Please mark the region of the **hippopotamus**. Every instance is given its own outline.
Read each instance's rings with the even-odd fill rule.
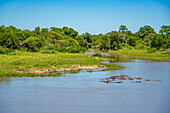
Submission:
[[[108,77],[111,79],[116,79],[120,76],[110,76],[112,77]]]
[[[116,82],[112,82],[115,83],[123,83],[120,81]]]
[[[134,80],[141,80],[143,78],[135,77]]]
[[[136,83],[141,83],[141,81],[136,81]]]
[[[154,80],[154,82],[161,82],[161,80]]]
[[[108,81],[109,79],[110,78],[106,78],[104,79]]]
[[[117,77],[118,80],[128,80],[126,78],[122,77]]]
[[[110,84],[111,83],[108,79],[107,81],[104,81],[104,83]]]
[[[151,81],[149,79],[145,79],[144,81]]]
[[[127,75],[120,75],[120,77],[128,79],[130,78],[132,78]]]

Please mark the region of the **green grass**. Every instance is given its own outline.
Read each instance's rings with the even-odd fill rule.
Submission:
[[[80,72],[80,70],[73,70],[69,71],[70,73],[75,74]]]
[[[126,59],[130,59],[128,58],[135,59],[149,60],[154,61],[163,61],[170,62],[170,54],[164,52],[158,51],[154,53],[148,53],[148,51],[146,50],[139,50],[131,49],[133,50],[126,49],[122,49],[117,51],[109,50],[108,53],[111,54],[118,54],[121,58]]]
[[[148,50],[141,50],[131,49],[133,50],[129,49],[121,49],[117,51],[109,50],[108,53],[117,54],[124,54],[128,55],[141,56],[156,57],[170,57],[170,54],[166,53],[162,51],[158,51],[154,53],[149,53]]]
[[[91,73],[95,71],[92,70],[88,70],[87,72]]]
[[[24,77],[49,76],[57,76],[62,74],[55,74],[57,75],[51,74],[46,74],[48,75],[40,74],[32,74],[30,73],[38,70],[39,71],[48,71],[49,66],[51,69],[49,73],[54,72],[59,69],[75,68],[79,66],[84,66],[103,65],[108,66],[109,69],[119,69],[123,67],[116,65],[110,65],[102,63],[101,64],[102,59],[95,59],[95,57],[81,53],[60,53],[58,52],[54,54],[49,54],[38,52],[20,52],[18,51],[14,53],[16,54],[11,53],[10,55],[4,55],[0,54],[0,77]]]

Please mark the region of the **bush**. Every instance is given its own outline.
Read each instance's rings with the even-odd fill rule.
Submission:
[[[61,48],[57,51],[62,52],[67,52],[67,48]]]
[[[88,49],[85,47],[80,47],[80,51],[82,51],[83,53]]]
[[[87,46],[88,48],[92,48],[92,43],[88,43]]]
[[[31,37],[27,38],[24,42],[26,48],[27,47],[29,51],[33,51],[34,52],[38,51],[38,48],[41,48],[43,46],[43,42],[40,38],[36,37]]]
[[[52,51],[50,50],[41,50],[41,53],[46,54],[55,54],[56,53],[53,49]]]
[[[80,51],[80,49],[74,48],[69,48],[68,51],[70,53],[79,53]]]
[[[158,50],[155,48],[150,48],[148,51],[148,53],[154,53]]]
[[[4,48],[6,52],[7,55],[10,51],[8,48]]]
[[[98,52],[94,52],[96,53],[92,56],[97,56],[101,57],[102,55],[102,53]]]
[[[20,50],[23,51],[28,51],[28,48],[24,47],[21,47]]]
[[[47,50],[54,50],[56,48],[53,46],[49,46],[43,49]]]
[[[136,46],[137,42],[137,37],[133,36],[129,36],[126,41],[127,41],[127,45],[128,44],[131,46]]]
[[[5,54],[6,52],[6,51],[1,45],[0,47],[0,54]]]
[[[145,45],[141,43],[140,43],[138,44],[137,45],[137,49],[144,49],[145,47]]]
[[[42,49],[45,50],[56,50],[57,52],[59,45],[58,43],[48,46],[46,46]]]
[[[41,50],[41,53],[46,54],[52,53],[50,52],[52,51],[47,50]]]

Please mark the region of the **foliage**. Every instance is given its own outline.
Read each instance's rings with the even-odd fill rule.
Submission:
[[[158,49],[162,47],[163,47],[163,45],[165,42],[165,38],[161,35],[155,33],[151,33],[144,39],[147,40],[149,43],[151,48],[154,47],[152,48],[157,48]]]
[[[127,32],[128,30],[126,26],[125,25],[121,25],[119,28],[119,32],[122,32],[123,34]]]
[[[158,50],[155,48],[150,48],[148,51],[148,53],[154,53]]]
[[[129,36],[127,39],[127,43],[131,46],[136,46],[137,44],[138,37],[133,36]]]
[[[1,27],[0,25],[0,46],[4,47],[6,52],[7,48],[8,49],[7,53],[14,49],[15,50],[27,51],[31,51],[36,52],[42,50],[52,50],[64,52],[79,52],[84,51],[89,48],[106,51],[110,49],[113,50],[118,50],[124,48],[134,48],[139,49],[154,48],[166,50],[166,49],[170,48],[170,25],[164,25],[161,27],[160,34],[156,33],[152,27],[148,25],[144,25],[146,26],[140,28],[138,32],[134,33],[131,32],[125,25],[121,25],[118,32],[116,31],[112,31],[108,33],[104,34],[92,35],[89,33],[85,33],[81,35],[76,31],[72,28],[69,28],[65,26],[62,28],[53,27],[47,28],[43,28],[37,27],[32,31],[26,29],[26,30],[17,29],[16,27],[12,26],[5,27],[3,24]]]
[[[147,25],[143,26],[145,27],[141,27],[137,33],[139,37],[143,39],[143,38],[151,33],[155,33],[153,28],[151,26]]]
[[[61,48],[57,51],[62,52],[67,52],[67,48]]]
[[[164,25],[161,27],[161,31],[160,29],[159,33],[164,34],[170,34],[170,25]]]
[[[0,47],[0,54],[5,54],[6,53],[5,49],[1,46]]]
[[[79,53],[80,51],[80,49],[74,47],[70,47],[68,50],[69,53]]]
[[[26,47],[31,51],[39,51],[37,50],[43,46],[43,43],[40,38],[36,37],[31,37],[27,38],[24,42],[25,46]]]
[[[102,53],[100,52],[95,52],[94,56],[98,56],[101,57],[102,55]]]

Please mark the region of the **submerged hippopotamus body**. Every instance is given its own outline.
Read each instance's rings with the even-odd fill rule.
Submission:
[[[134,80],[141,80],[143,78],[137,77],[135,77]]]
[[[144,81],[151,81],[149,79],[145,79]]]
[[[110,84],[111,83],[108,79],[107,81],[104,81],[104,83]]]
[[[113,83],[122,83],[121,79],[122,80],[130,80],[133,81],[131,80],[135,81],[131,83],[141,83],[141,81],[138,81],[142,79],[143,78],[137,77],[131,78],[130,76],[126,75],[121,75],[119,76],[112,76],[108,78],[103,79],[99,79],[102,80],[99,82],[103,82],[108,84]],[[154,80],[154,82],[161,82],[161,80]],[[151,81],[149,79],[145,79],[142,81]],[[111,81],[115,81],[116,82],[111,82]],[[119,81],[116,80],[121,80]]]
[[[132,78],[127,75],[120,75],[120,77],[128,79],[130,78]]]
[[[154,80],[154,82],[161,82],[161,80]]]

